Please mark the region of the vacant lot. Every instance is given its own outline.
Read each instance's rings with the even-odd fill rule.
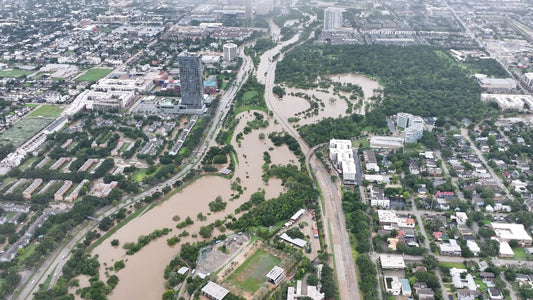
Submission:
[[[8,70],[4,70],[0,71],[0,78],[16,78],[20,77],[24,75],[28,75],[33,73],[33,71],[22,70],[18,69],[6,69]]]
[[[10,128],[0,134],[0,144],[13,144],[16,148],[22,144],[31,137],[37,133],[53,121],[55,119],[43,118],[39,118],[25,117]]]
[[[60,106],[56,105],[41,105],[40,107],[36,109],[27,116],[32,117],[38,117],[51,118],[55,118],[59,117],[59,116],[63,110],[64,109]]]
[[[281,260],[262,249],[258,249],[240,266],[235,271],[235,272],[228,277],[228,281],[248,292],[254,293],[259,289],[260,285],[266,281],[266,274],[275,266],[279,264]]]
[[[113,69],[98,68],[94,68],[89,70],[84,74],[76,79],[78,81],[88,81],[95,82],[108,75]]]

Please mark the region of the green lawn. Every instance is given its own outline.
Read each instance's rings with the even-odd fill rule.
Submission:
[[[41,105],[40,107],[31,112],[28,116],[31,117],[58,118],[64,108],[58,105]]]
[[[132,175],[132,179],[138,182],[142,181],[148,175],[146,174],[147,168],[140,168],[142,169],[137,169]],[[155,174],[160,168],[161,167],[157,167],[155,171],[156,172],[154,172],[150,174]]]
[[[514,259],[522,259],[527,258],[526,249],[524,248],[515,248],[514,250],[513,248],[514,255],[515,253]]]
[[[39,106],[41,104],[33,103],[28,103],[26,104],[25,105],[25,106],[35,108]]]
[[[456,267],[454,268],[461,269],[466,269],[466,266],[462,263],[443,262],[442,262],[438,264],[444,267],[451,268]]]
[[[256,91],[248,91],[246,92],[245,92],[242,98],[245,101],[249,101],[247,100],[253,99],[253,98],[258,96],[258,92]]]
[[[121,153],[127,149],[131,143],[129,142],[125,142],[119,151],[119,153]]]
[[[486,291],[487,287],[487,285],[480,279],[475,279],[475,281],[476,285],[480,285],[479,286],[478,290],[482,292]]]
[[[27,168],[31,166],[39,157],[32,157],[28,159],[22,164],[17,168],[22,171],[23,171]]]
[[[259,289],[260,285],[266,281],[266,274],[282,260],[261,249],[259,249],[252,255],[228,277],[228,281],[240,287],[244,290],[249,292],[254,293]]]
[[[37,244],[33,243],[24,248],[24,252],[20,255],[18,256],[19,266],[23,266],[24,260],[32,254],[37,246]]]
[[[24,70],[16,69],[7,69],[9,70],[4,70],[0,71],[0,78],[5,78],[9,77],[16,78],[20,77],[24,75],[28,75],[33,73],[33,71]]]
[[[114,69],[98,68],[94,68],[89,70],[84,74],[76,79],[78,81],[88,81],[95,82],[108,75]]]
[[[368,148],[370,147],[370,143],[367,138],[363,138],[356,141],[354,146],[360,148]]]

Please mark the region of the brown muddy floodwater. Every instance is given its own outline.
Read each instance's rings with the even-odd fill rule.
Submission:
[[[288,119],[292,117],[296,117],[300,118],[298,124],[303,125],[315,123],[326,117],[337,118],[347,115],[346,111],[348,107],[346,101],[333,93],[333,89],[331,86],[327,91],[323,89],[312,89],[306,90],[295,88],[286,88],[286,95],[280,100],[276,100],[271,103],[284,119]],[[378,82],[371,79],[365,76],[353,74],[343,74],[333,75],[329,77],[331,80],[343,83],[349,83],[361,86],[364,93],[364,99],[363,104],[360,109],[353,111],[360,114],[364,114],[366,106],[370,99],[375,94],[374,90],[381,88]],[[309,96],[312,102],[317,102],[320,106],[318,111],[318,115],[314,114],[310,109],[311,105],[310,101],[298,96],[292,94],[302,93]],[[348,98],[350,95],[341,91],[340,94]]]
[[[113,265],[115,261],[124,259],[126,267],[118,272],[110,271],[110,275],[116,274],[120,281],[115,289],[109,297],[111,299],[160,299],[161,295],[165,290],[163,274],[165,266],[179,253],[180,245],[186,242],[191,242],[199,239],[190,237],[182,238],[180,243],[170,247],[166,243],[167,239],[186,230],[191,234],[198,233],[201,226],[207,225],[230,214],[243,203],[249,200],[251,194],[261,189],[265,189],[267,199],[278,196],[283,190],[280,179],[270,179],[267,185],[262,180],[263,151],[269,151],[273,164],[298,164],[297,159],[287,146],[274,147],[272,143],[268,138],[268,134],[273,131],[281,131],[281,127],[269,120],[270,124],[268,128],[253,131],[245,136],[238,145],[234,137],[232,142],[238,154],[239,163],[231,180],[218,176],[204,176],[156,207],[133,220],[119,230],[95,249],[92,254],[98,254],[101,265],[100,272],[100,279],[106,281],[104,262],[108,267]],[[167,227],[173,231],[167,235],[152,241],[138,252],[131,256],[126,256],[122,245],[127,242],[136,242],[140,235],[146,235],[157,229],[161,229]],[[210,213],[208,203],[214,200],[219,194],[228,204],[223,212]],[[227,201],[236,192],[231,190],[231,182],[235,181],[239,176],[244,192],[237,200]],[[237,117],[241,119],[235,131],[235,135],[242,131],[247,122],[255,118],[251,112],[244,112]],[[171,220],[177,214],[183,222],[188,215],[194,220],[194,224],[179,230],[175,226],[178,222]],[[207,221],[199,221],[196,215],[201,212],[207,217]],[[121,244],[117,247],[112,247],[109,242],[114,239],[118,239]],[[264,140],[260,140],[259,135],[262,131],[266,136]],[[221,234],[216,228],[213,236]]]

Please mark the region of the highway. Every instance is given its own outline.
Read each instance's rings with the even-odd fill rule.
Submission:
[[[231,104],[237,92],[248,77],[253,67],[253,64],[250,57],[244,55],[243,49],[239,48],[239,54],[243,59],[243,63],[237,75],[234,83],[224,94],[220,99],[211,125],[202,144],[197,147],[195,151],[191,154],[191,158],[187,164],[175,175],[166,181],[122,202],[116,206],[108,206],[100,210],[95,214],[98,221],[115,213],[122,208],[129,206],[149,195],[178,180],[184,176],[199,164],[204,154],[208,151],[209,147],[216,143],[215,139],[222,126],[222,122],[231,108]],[[47,259],[36,270],[26,271],[22,274],[22,279],[14,294],[8,299],[31,299],[34,292],[38,291],[39,285],[45,282],[48,276],[53,276],[49,287],[53,286],[59,277],[63,266],[69,258],[71,251],[77,243],[82,242],[87,232],[97,228],[98,222],[92,221],[88,221],[75,228],[72,233],[73,237],[51,253]]]
[[[314,149],[310,149],[306,142],[302,139],[297,131],[280,114],[276,105],[271,105],[275,101],[279,101],[272,91],[275,80],[275,70],[277,62],[283,57],[282,52],[277,59],[273,59],[274,55],[278,54],[282,47],[292,43],[299,38],[299,33],[295,37],[267,51],[262,55],[257,74],[258,81],[265,84],[265,100],[269,110],[273,111],[274,116],[283,128],[286,131],[296,138],[306,156],[306,162],[308,162],[308,169],[314,172],[324,198],[325,207],[323,209],[324,231],[326,234],[325,240],[329,247],[333,253],[339,293],[341,299],[361,299],[350,242],[346,227],[344,215],[341,204],[341,191],[338,185],[331,181],[331,177],[328,171],[317,157],[313,155]],[[330,231],[334,233],[329,236]]]

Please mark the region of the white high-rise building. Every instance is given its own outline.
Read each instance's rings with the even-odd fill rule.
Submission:
[[[237,45],[232,43],[228,43],[223,45],[223,49],[224,59],[225,62],[229,62],[234,61],[237,57]]]
[[[266,15],[273,11],[274,5],[274,1],[272,0],[262,0],[260,1],[256,1],[255,6],[256,7],[255,11],[256,15]]]
[[[333,7],[328,7],[330,8],[325,9],[324,16],[324,31],[330,31],[335,30],[342,27],[343,19],[342,13],[342,9]]]

